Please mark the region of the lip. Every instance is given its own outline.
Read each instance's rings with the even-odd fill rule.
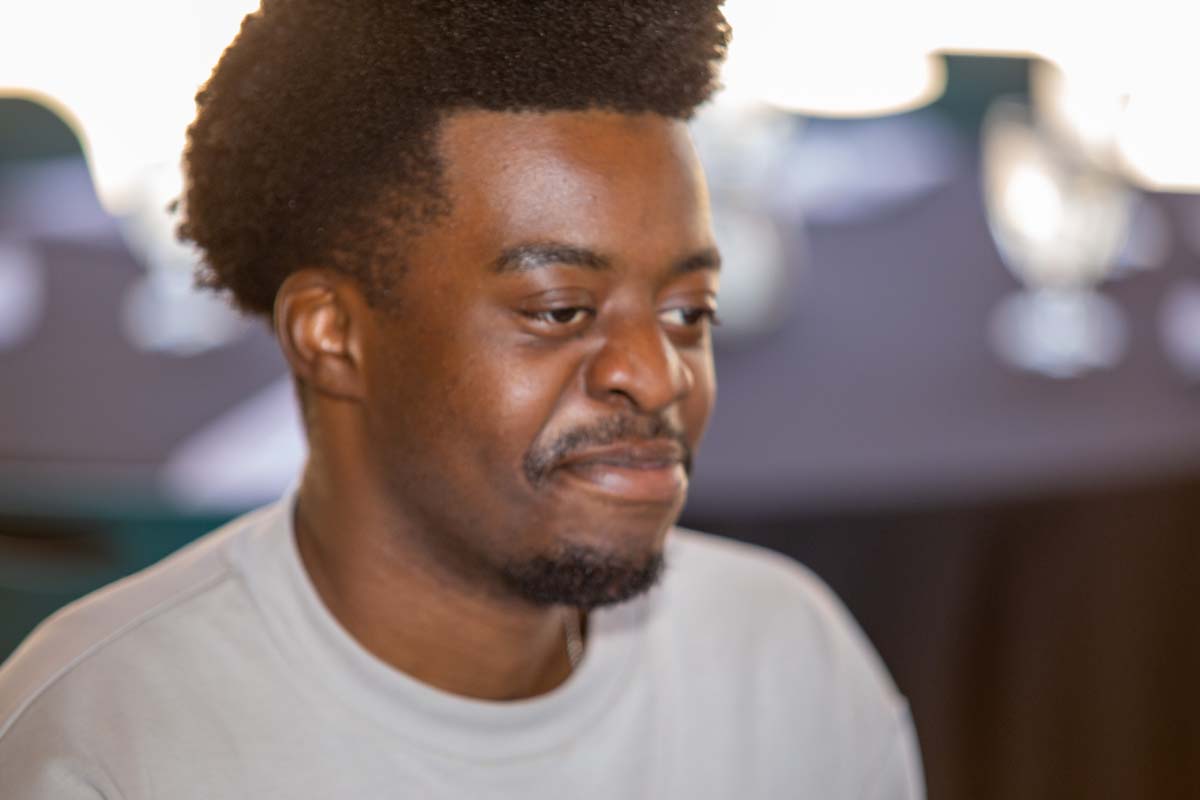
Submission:
[[[623,443],[588,450],[573,454],[558,467],[561,472],[588,490],[620,502],[664,505],[676,502],[687,487],[687,478],[684,466],[684,450],[677,442],[656,441]]]

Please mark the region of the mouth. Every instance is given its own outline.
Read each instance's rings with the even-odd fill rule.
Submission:
[[[573,454],[558,466],[558,472],[585,490],[619,502],[658,505],[669,505],[678,501],[686,490],[687,478],[684,449],[674,441],[657,441],[620,443]]]

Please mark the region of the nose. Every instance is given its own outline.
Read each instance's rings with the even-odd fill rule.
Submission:
[[[606,403],[623,405],[644,413],[659,412],[682,400],[692,390],[694,383],[693,372],[654,315],[647,318],[627,318],[611,324],[601,347],[593,356],[585,372],[589,396]]]

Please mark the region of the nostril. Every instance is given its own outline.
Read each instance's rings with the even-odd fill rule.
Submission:
[[[609,391],[609,396],[610,402],[613,401],[618,405],[629,410],[639,410],[640,407],[635,397],[623,389],[615,388]]]

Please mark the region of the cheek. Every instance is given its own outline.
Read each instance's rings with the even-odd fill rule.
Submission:
[[[693,376],[693,387],[683,405],[685,424],[694,443],[699,441],[705,430],[716,400],[716,385],[714,365],[711,350],[706,349],[705,352],[687,360]]]
[[[474,410],[464,399],[473,395],[468,388],[473,371],[471,350],[452,332],[410,324],[388,336],[370,357],[368,413],[369,418],[368,445],[377,450],[393,471],[423,471],[427,467],[440,472],[457,458],[456,435],[461,435]]]
[[[503,447],[503,455],[517,465],[552,422],[558,411],[569,396],[576,373],[576,361],[563,352],[540,352],[535,348],[497,344],[481,353],[474,373],[464,387],[464,395],[472,397],[477,410],[482,416],[477,434],[481,439],[490,438]]]
[[[398,369],[389,382],[395,388],[384,400],[388,405],[392,441],[406,441],[409,456],[424,456],[457,475],[475,474],[498,486],[522,479],[521,463],[526,453],[549,423],[570,387],[574,372],[573,361],[560,352],[539,351],[494,335],[474,335],[468,327],[444,335],[413,352],[412,369]]]
[[[531,441],[552,411],[555,398],[554,394],[546,391],[545,376],[531,370],[521,364],[498,359],[492,363],[476,389],[481,408],[486,411],[489,423],[496,430],[507,433],[510,439],[518,440],[522,438],[521,433],[527,434],[527,442]]]

